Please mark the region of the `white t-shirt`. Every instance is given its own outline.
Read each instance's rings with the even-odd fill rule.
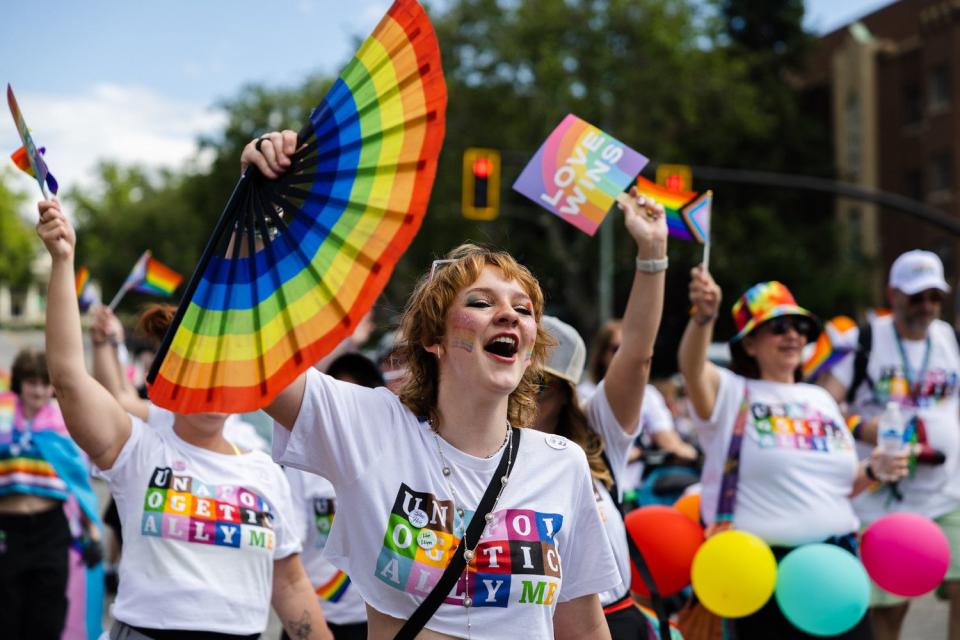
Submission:
[[[645,443],[649,436],[666,431],[672,431],[675,427],[672,415],[663,396],[655,386],[647,384],[645,388],[641,410],[641,428],[634,436],[643,434]],[[639,488],[642,482],[644,463],[639,459],[626,464],[622,479],[618,478],[618,483],[623,491],[629,491]]]
[[[627,467],[627,458],[633,442],[640,430],[639,422],[631,433],[624,432],[614,414],[608,400],[602,380],[596,391],[587,402],[585,410],[590,426],[603,440],[605,453],[610,464],[612,473],[619,489]],[[600,593],[601,605],[608,606],[627,594],[631,581],[631,575],[629,551],[626,539],[626,531],[623,519],[606,487],[601,483],[595,481],[595,495],[601,519],[619,570],[620,584],[614,589]],[[618,499],[622,499],[622,488]]]
[[[287,518],[292,508],[288,483],[280,468],[264,453],[251,452],[240,455],[226,455],[193,446],[179,438],[170,426],[150,427],[131,415],[132,432],[111,469],[100,471],[116,501],[124,536],[124,550],[119,569],[121,587],[112,608],[113,617],[130,625],[147,628],[197,630],[234,634],[260,633],[266,628],[271,601],[274,561],[300,551],[298,539]]]
[[[260,437],[253,425],[245,421],[238,414],[229,414],[224,423],[223,437],[243,449],[253,451],[269,452],[269,445],[264,439]],[[148,402],[147,424],[154,428],[172,428],[175,418],[175,413]]]
[[[801,383],[789,384],[746,379],[720,367],[720,385],[713,413],[707,421],[694,414],[694,420],[705,455],[702,477],[702,514],[707,524],[714,523],[724,467],[734,426],[744,395],[744,386],[748,385],[750,406],[740,453],[739,482],[733,517],[735,527],[759,536],[771,545],[794,546],[821,541],[835,535],[844,535],[857,530],[858,522],[849,498],[859,468],[853,439],[835,401],[822,387]]]
[[[454,473],[446,479],[436,440],[427,422],[421,422],[388,389],[371,389],[335,380],[314,370],[308,370],[304,400],[291,433],[276,424],[273,443],[276,461],[326,476],[332,483],[342,504],[350,505],[337,516],[324,553],[331,563],[347,573],[369,606],[394,618],[407,619],[433,587],[447,564],[499,462],[500,453],[486,459],[469,456],[439,439],[439,446]],[[432,630],[458,637],[466,636],[466,612],[462,605],[469,580],[471,632],[473,638],[552,637],[556,603],[615,588],[620,578],[597,512],[588,464],[582,450],[563,438],[524,429],[511,476],[487,524],[470,571],[466,572],[426,626]]]
[[[294,520],[303,548],[301,559],[314,587],[326,620],[340,625],[363,623],[367,620],[365,603],[345,572],[338,569],[322,556],[332,527],[338,504],[333,485],[327,480],[317,475],[288,467],[284,470],[290,484],[294,513]]]
[[[851,410],[867,419],[882,413],[888,401],[898,401],[904,420],[919,415],[925,426],[929,445],[945,454],[946,462],[939,466],[918,465],[914,476],[905,478],[897,484],[904,501],[893,500],[888,487],[863,492],[853,501],[858,514],[867,524],[892,511],[911,511],[935,518],[960,507],[960,406],[958,402],[958,377],[960,373],[960,356],[954,332],[947,323],[937,320],[931,324],[928,334],[931,340],[929,361],[920,386],[919,403],[912,400],[899,350],[892,315],[872,320],[871,350],[866,373],[873,382],[873,388],[863,382],[856,391]],[[902,344],[913,376],[919,376],[926,350],[926,340],[904,340]],[[850,354],[830,372],[838,381],[848,387],[853,381],[854,355]],[[861,457],[869,456],[873,446],[857,443]]]

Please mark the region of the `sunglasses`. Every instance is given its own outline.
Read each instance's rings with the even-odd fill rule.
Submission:
[[[791,328],[800,335],[805,337],[809,337],[813,335],[815,331],[815,322],[806,316],[781,316],[771,319],[763,324],[771,334],[779,336],[785,335]]]
[[[910,305],[920,305],[925,302],[929,302],[935,304],[940,304],[943,302],[944,296],[943,292],[936,290],[927,290],[909,296],[908,299]]]

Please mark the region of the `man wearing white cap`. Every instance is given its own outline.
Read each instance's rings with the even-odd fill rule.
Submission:
[[[877,441],[877,423],[888,402],[896,402],[907,425],[903,441],[914,444],[914,469],[910,476],[894,485],[882,485],[857,497],[853,503],[864,526],[893,511],[912,511],[936,520],[951,541],[951,557],[946,584],[950,599],[950,638],[960,637],[960,412],[957,381],[960,374],[960,352],[954,330],[939,318],[945,293],[950,292],[939,257],[929,251],[911,250],[898,257],[891,267],[887,295],[893,314],[874,318],[859,329],[858,351],[846,357],[821,381],[838,401],[847,399],[851,414],[859,414],[864,420],[854,431],[863,456]],[[897,639],[910,601],[874,588],[871,600],[875,639]]]

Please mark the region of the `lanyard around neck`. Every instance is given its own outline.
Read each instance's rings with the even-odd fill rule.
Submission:
[[[925,348],[921,366],[916,378],[913,377],[912,368],[904,348],[902,339],[898,330],[894,324],[894,329],[896,341],[903,369],[903,374],[907,381],[909,395],[917,406],[920,395],[920,388],[926,373],[928,367],[931,350],[931,340],[929,331],[925,339]]]

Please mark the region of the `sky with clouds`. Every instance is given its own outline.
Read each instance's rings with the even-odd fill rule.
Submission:
[[[174,0],[145,2],[48,0],[44,3],[12,2],[3,8],[0,26],[0,81],[12,84],[23,113],[37,143],[48,147],[48,162],[63,187],[91,183],[93,165],[102,159],[153,166],[179,166],[196,152],[196,136],[220,128],[226,119],[215,107],[218,100],[235,95],[244,84],[296,85],[312,72],[335,74],[353,51],[357,37],[366,37],[389,6],[390,0]],[[807,0],[807,25],[819,32],[826,32],[889,3],[885,0]],[[20,144],[11,119],[0,125],[0,150],[12,151]],[[36,189],[25,175],[15,185],[33,194]]]

